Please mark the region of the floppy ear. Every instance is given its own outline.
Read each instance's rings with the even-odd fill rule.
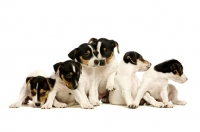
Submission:
[[[96,38],[92,38],[88,41],[89,45],[90,43],[94,43],[97,44],[97,39]]]
[[[71,51],[68,55],[69,58],[73,60],[75,59],[76,55],[78,52],[78,48],[75,48],[75,49]]]
[[[129,62],[135,65],[137,64],[136,61],[135,57],[137,57],[135,55],[135,52],[126,52],[126,53],[123,58],[124,62],[127,63]],[[133,56],[134,56],[135,56],[134,58]]]
[[[56,80],[51,78],[46,78],[46,80],[48,84],[48,85],[50,88],[50,90],[52,90],[55,84]]]
[[[57,71],[60,67],[62,63],[63,62],[59,62],[53,65],[53,67],[56,74]]]
[[[113,40],[110,40],[113,47],[117,47],[117,49],[118,55],[120,53],[119,50],[119,46],[117,42]]]
[[[30,80],[34,77],[27,77],[26,80],[26,84],[30,82]]]
[[[82,65],[78,62],[74,62],[79,66],[80,70],[80,74],[82,74]]]

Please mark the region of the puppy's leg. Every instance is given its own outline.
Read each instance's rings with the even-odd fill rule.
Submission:
[[[171,104],[169,103],[168,94],[167,87],[169,86],[165,86],[161,92],[160,95],[162,99],[165,106],[163,107],[169,108],[173,108],[173,104]]]
[[[75,90],[70,90],[70,94],[71,92],[77,102],[79,103],[82,108],[87,109],[92,109],[95,107],[93,105],[87,102],[86,103],[82,96],[79,90],[77,89]]]
[[[58,90],[53,89],[53,90],[49,92],[46,103],[40,108],[44,109],[48,109],[52,108],[53,104],[53,102],[55,98],[57,91]]]
[[[22,103],[27,97],[30,93],[30,92],[27,88],[25,83],[22,88],[19,96],[16,102],[10,105],[9,107],[12,108],[16,108],[20,107]]]
[[[164,103],[162,102],[158,102],[147,92],[146,92],[143,97],[143,100],[144,98],[147,102],[155,107],[160,107],[160,108],[164,107]]]
[[[106,88],[108,91],[112,91],[115,90],[114,80],[116,75],[116,72],[114,72],[111,74],[110,75],[107,80]]]
[[[174,85],[170,84],[168,86],[168,94],[169,102],[170,100],[173,104],[180,105],[184,105],[188,103],[184,102],[186,101],[178,100],[177,95],[178,97],[178,92]]]
[[[54,107],[59,108],[66,108],[67,106],[67,104],[65,103],[58,102],[56,98],[54,98],[53,105]]]
[[[98,90],[95,86],[95,80],[93,80],[92,83],[92,85],[89,90],[89,99],[90,103],[94,106],[99,106],[100,105],[99,100],[97,100],[96,96],[98,96]]]
[[[131,95],[131,90],[129,89],[126,90],[122,89],[122,96],[123,96],[128,107],[129,108],[134,108],[133,101],[133,97]]]

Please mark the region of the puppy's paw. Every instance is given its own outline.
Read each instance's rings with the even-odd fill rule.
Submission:
[[[94,106],[99,106],[100,104],[98,100],[97,102],[95,98],[94,98],[89,98],[89,102]]]
[[[81,106],[81,108],[86,109],[94,109],[94,106],[92,104],[88,103],[83,103],[79,106]]]
[[[115,86],[113,85],[107,85],[106,88],[108,91],[114,91],[115,90]]]
[[[22,105],[21,104],[17,102],[12,104],[8,107],[11,108],[18,108]]]
[[[108,97],[105,97],[101,99],[102,103],[110,103]]]
[[[59,108],[66,108],[68,105],[65,103],[57,102],[53,104],[54,107]]]
[[[163,102],[157,102],[152,106],[159,108],[163,108],[165,106]]]
[[[164,108],[173,108],[174,106],[174,105],[169,103],[165,103],[164,106]]]
[[[175,102],[173,102],[173,104],[180,105],[186,105],[187,103],[187,102],[179,100]]]
[[[128,107],[128,108],[133,109],[139,108],[138,107],[138,105],[133,104],[129,104]]]
[[[50,104],[45,103],[41,108],[42,109],[51,109],[52,107],[52,105]]]

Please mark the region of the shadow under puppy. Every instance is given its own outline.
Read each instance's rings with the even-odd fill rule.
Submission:
[[[168,80],[171,80],[183,84],[181,83],[185,83],[187,80],[187,78],[183,72],[183,67],[181,63],[177,60],[175,59],[171,59],[156,65],[144,73],[140,89],[139,89],[136,97],[133,104],[133,108],[137,108],[139,104],[140,100],[144,95],[146,93],[148,93],[157,100],[161,101],[163,102],[165,107],[170,108],[174,107],[173,106],[173,104],[180,105],[184,105],[187,103],[184,101],[182,101],[178,99],[178,92],[174,85],[170,84],[168,84]],[[173,103],[171,104],[170,105],[170,100]]]
[[[118,44],[115,40],[111,40],[104,38],[97,39],[95,38],[91,38],[88,43],[89,43],[93,44],[96,50],[97,57],[99,61],[99,65],[93,69],[95,69],[95,91],[99,91],[95,94],[97,100],[100,100],[105,103],[108,103],[108,99],[109,91],[113,90],[115,89],[114,80],[115,75],[118,67],[118,64],[116,60],[114,52],[114,48],[117,47],[117,51],[119,54],[119,48]]]
[[[28,104],[29,100],[32,100],[32,102],[35,107],[39,107],[43,105],[45,103],[48,96],[48,94],[53,88],[55,84],[56,79],[51,79],[48,74],[41,70],[36,70],[30,73],[29,73],[21,89],[20,94],[16,102],[10,105],[9,107],[12,108],[17,108],[21,106],[23,102],[23,104]]]
[[[109,101],[111,104],[120,105],[127,105],[129,109],[130,108],[133,108],[133,102],[135,97],[136,97],[138,89],[140,88],[141,83],[139,79],[136,74],[136,72],[140,72],[148,70],[150,68],[151,64],[149,61],[143,59],[142,55],[139,54],[139,53],[132,51],[128,51],[130,52],[126,52],[121,61],[118,68],[117,73],[115,77],[115,90],[109,92]],[[157,101],[147,93],[143,97],[144,100],[143,100],[141,100],[141,103],[145,101],[155,106],[158,106],[163,103]]]
[[[79,80],[81,73],[81,68],[82,70],[81,64],[72,60],[68,60],[64,62],[59,62],[55,64],[54,65],[54,71],[51,77],[51,78],[56,79],[56,82],[53,90],[49,93],[47,101],[42,107],[42,108],[49,109],[47,108],[52,108],[52,105],[55,106],[63,107],[72,105],[79,103],[82,108],[93,108],[93,104],[92,106],[89,102],[85,101],[80,92],[77,88],[78,88],[79,84]],[[53,102],[54,99],[59,101],[54,102],[56,101]]]
[[[70,58],[75,61],[80,63],[82,67],[82,73],[80,76],[78,89],[81,93],[81,94],[84,99],[85,100],[90,102],[92,105],[97,106],[100,104],[99,101],[100,100],[96,100],[95,95],[94,82],[95,76],[95,72],[93,67],[97,66],[99,62],[97,59],[97,57],[95,55],[96,52],[94,50],[93,44],[83,43],[77,48],[76,48],[73,50],[68,54],[69,58]],[[89,97],[89,100],[88,99]]]

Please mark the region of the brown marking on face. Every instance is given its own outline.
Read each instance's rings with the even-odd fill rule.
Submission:
[[[51,91],[53,88],[53,87],[50,83],[48,79],[46,79],[49,87]]]
[[[90,54],[91,53],[90,50],[87,50],[87,53]]]
[[[103,48],[104,51],[106,51],[106,48]]]
[[[106,57],[106,62],[109,63],[112,58],[114,54],[114,52],[112,52],[110,56],[107,58]]]
[[[88,60],[83,59],[83,58],[84,57],[80,56],[81,63],[86,64],[84,65],[88,65]]]
[[[71,89],[73,87],[72,83],[71,83],[66,80],[65,79],[63,74],[61,74],[61,77],[64,83],[67,87]]]
[[[73,72],[70,72],[70,75],[73,75]]]
[[[78,75],[81,73],[77,72]]]
[[[37,92],[35,88],[31,90],[31,96],[35,96],[35,95]]]
[[[44,92],[46,93],[42,96],[40,95],[40,102],[43,102],[44,103],[46,100],[48,96],[49,93],[49,90],[47,90],[47,91],[42,89],[40,90],[40,94],[42,94]],[[45,91],[46,91],[46,92]]]

